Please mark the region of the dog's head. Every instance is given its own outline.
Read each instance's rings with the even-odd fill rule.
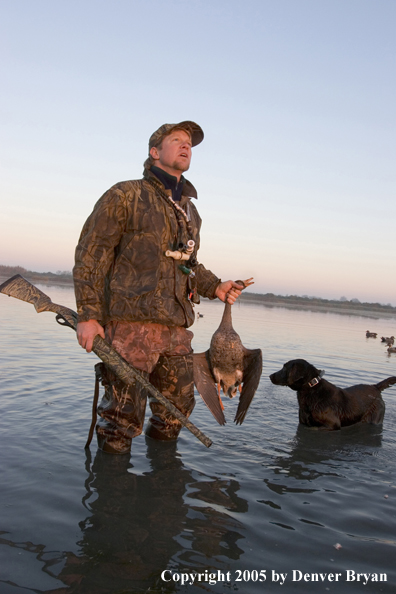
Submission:
[[[269,376],[272,383],[276,385],[287,386],[292,389],[297,390],[305,383],[322,374],[322,372],[302,358],[289,361],[283,365],[282,369],[274,373]]]

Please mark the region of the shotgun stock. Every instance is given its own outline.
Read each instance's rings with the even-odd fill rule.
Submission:
[[[192,423],[162,394],[113,348],[101,337],[97,335],[94,340],[92,351],[126,384],[134,384],[136,380],[145,388],[147,392],[164,406],[173,416],[208,448],[212,445],[212,441],[206,436]],[[57,322],[70,327],[75,331],[77,327],[77,313],[67,307],[53,303],[49,297],[19,274],[10,278],[0,286],[0,293],[13,297],[32,304],[38,313],[46,311],[55,313]]]

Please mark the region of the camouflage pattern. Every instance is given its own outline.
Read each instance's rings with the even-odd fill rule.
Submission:
[[[193,332],[181,327],[171,327],[160,324],[139,322],[109,322],[105,328],[105,334],[107,342],[127,361],[139,370],[150,374],[154,369],[161,354],[166,355],[188,355],[191,351],[191,343],[193,336]]]
[[[184,121],[177,124],[164,124],[154,132],[151,136],[149,140],[149,151],[152,147],[156,147],[160,145],[164,137],[172,133],[173,130],[177,130],[182,129],[186,131],[191,137],[193,147],[197,145],[203,141],[204,135],[202,128],[194,122],[190,121]]]
[[[116,452],[121,453],[129,451],[133,438],[142,433],[146,404],[146,394],[144,389],[140,383],[136,382],[132,385],[128,385],[119,380],[103,363],[102,374],[102,383],[105,389],[104,394],[97,411],[101,418],[97,422],[96,429],[99,447],[101,447],[102,440],[110,445]],[[143,375],[148,378],[148,373]]]
[[[106,339],[127,361],[140,370],[145,377],[184,414],[188,417],[194,408],[193,359],[191,344],[193,333],[184,328],[167,327],[159,324],[141,323],[111,322],[105,327]],[[106,390],[97,411],[101,418],[96,427],[97,435],[107,443],[116,451],[121,453],[130,448],[132,439],[141,433],[143,429],[147,396],[145,389],[137,382],[130,386],[121,381],[103,364],[102,371],[102,384]],[[151,427],[155,427],[155,439],[172,440],[177,438],[182,426],[163,406],[154,399],[150,399],[150,406],[153,414],[150,420],[148,435]]]
[[[177,249],[179,242],[187,243],[187,230],[180,228],[173,208],[155,190],[149,180],[163,191],[170,194],[149,169],[145,169],[143,179],[116,184],[102,196],[84,225],[76,251],[73,273],[79,322],[96,319],[103,325],[111,321],[148,321],[169,326],[189,327],[195,320],[192,304],[189,299],[188,276],[179,269],[180,262],[164,256],[165,251]],[[196,191],[190,182],[186,181],[180,203],[190,217],[195,245],[195,255],[199,247],[200,217],[190,198],[197,197]],[[199,263],[194,269],[196,286],[199,295],[214,298],[215,289],[221,280]]]
[[[188,418],[192,412],[195,405],[193,371],[193,354],[192,352],[187,355],[173,356],[161,356],[155,369],[149,378],[152,384],[173,404]],[[163,405],[150,396],[150,406],[152,413],[148,426],[146,430],[146,435],[155,439],[166,440],[176,440],[182,427],[181,423],[172,415],[167,411]]]

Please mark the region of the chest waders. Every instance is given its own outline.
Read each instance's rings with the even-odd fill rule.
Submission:
[[[99,448],[108,453],[120,454],[129,453],[131,447],[132,439],[142,433],[147,399],[147,393],[143,386],[137,382],[129,386],[120,380],[102,363],[100,370],[101,378],[105,391],[97,410],[100,417],[96,427]],[[188,418],[195,405],[193,375],[193,356],[192,352],[186,355],[160,356],[156,365],[151,373],[140,372],[181,412]],[[152,414],[146,429],[146,435],[151,438],[166,441],[176,440],[182,427],[181,423],[167,411],[164,406],[150,397],[149,403]]]

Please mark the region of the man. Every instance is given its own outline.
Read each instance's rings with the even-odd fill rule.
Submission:
[[[193,335],[187,328],[194,322],[193,303],[199,303],[199,295],[234,303],[243,288],[231,280],[223,282],[196,260],[201,220],[190,198],[197,198],[196,190],[182,175],[190,166],[192,147],[202,142],[204,134],[200,126],[190,120],[176,124],[163,124],[149,139],[149,156],[144,165],[143,179],[118,183],[102,196],[84,225],[76,251],[75,266],[73,270],[78,316],[77,337],[80,345],[90,353],[95,335],[101,335],[129,362],[138,369],[186,416],[190,415],[194,406],[193,365],[191,342]],[[140,384],[126,385],[102,364],[102,382],[106,390],[97,412],[101,417],[96,427],[99,448],[108,453],[122,454],[130,452],[131,440],[142,432],[147,397]],[[152,414],[145,435],[158,440],[176,440],[182,425],[154,400],[150,402]]]

